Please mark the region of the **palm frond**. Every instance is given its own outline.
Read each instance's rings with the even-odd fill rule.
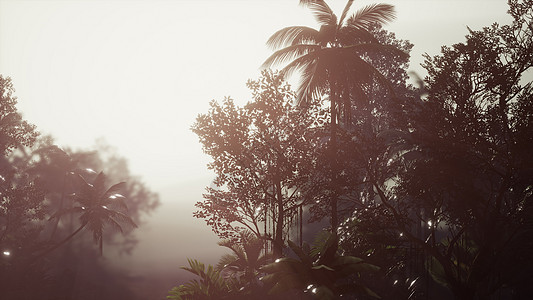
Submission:
[[[76,174],[75,178],[77,186],[80,188],[80,192],[85,193],[89,193],[93,185],[87,182],[84,177],[80,174]]]
[[[260,255],[264,245],[263,241],[260,240],[256,238],[257,239],[248,240],[243,244],[243,248],[246,255],[246,258],[249,264],[255,264],[259,258]]]
[[[396,17],[396,13],[393,5],[385,4],[372,4],[366,6],[359,10],[350,17],[347,21],[346,25],[350,27],[354,27],[360,29],[368,29],[371,24],[375,23],[384,24],[391,21]]]
[[[232,241],[228,240],[224,240],[217,243],[219,244],[217,245],[225,247],[229,249],[233,252],[235,256],[239,258],[239,259],[246,260],[246,255],[244,251],[241,246],[237,244]]]
[[[126,187],[126,182],[121,182],[113,185],[104,192],[103,197],[103,198],[107,198],[115,194],[116,194],[122,190]]]
[[[104,220],[106,221],[104,222],[111,224],[113,228],[114,228],[120,232],[120,233],[124,234],[123,228],[122,227],[117,221],[112,218],[108,218]]]
[[[344,20],[346,17],[354,1],[352,0],[348,0],[339,20],[337,27],[337,31],[343,26]]]
[[[93,185],[94,188],[97,195],[101,195],[104,193],[105,187],[105,181],[106,177],[102,170],[94,180],[92,185]]]
[[[379,41],[367,30],[349,26],[345,26],[339,29],[337,33],[337,38],[341,45],[347,46],[362,43],[379,43]]]
[[[107,216],[117,220],[118,221],[124,223],[133,227],[133,228],[137,228],[138,227],[136,223],[127,215],[121,212],[115,210],[109,209],[105,209]]]
[[[309,69],[305,69],[300,80],[298,89],[297,90],[297,104],[304,104],[311,103],[315,99],[317,99],[324,95],[327,88],[327,79],[326,70],[324,69],[317,63],[314,67]]]
[[[290,26],[282,29],[278,31],[271,36],[266,43],[269,48],[273,49],[277,49],[291,45],[303,44],[312,43],[316,42],[319,32],[315,29],[309,27],[303,26]]]
[[[237,257],[231,254],[224,254],[219,260],[216,266],[216,269],[220,271],[229,266],[233,265],[238,259]]]
[[[316,64],[317,61],[319,56],[318,51],[314,51],[309,53],[305,55],[303,55],[297,58],[291,62],[280,71],[280,75],[284,78],[288,78],[292,76],[294,72],[300,70],[304,70]]]
[[[310,53],[295,60],[279,72],[286,78],[291,76],[296,70],[302,70],[302,74],[297,91],[297,101],[299,104],[311,102],[311,98],[321,97],[327,81],[327,70],[320,58],[323,50]]]
[[[202,273],[203,274],[205,269],[205,265],[195,259],[189,259],[190,258],[187,259],[190,267],[183,267],[185,266],[180,267],[180,268],[198,276],[202,277]]]
[[[335,15],[331,9],[324,0],[300,0],[300,5],[306,6],[310,8],[315,17],[317,21],[320,25],[336,25],[337,19]]]
[[[320,50],[321,47],[318,45],[307,45],[301,44],[299,45],[293,45],[282,49],[277,51],[270,56],[263,64],[260,68],[269,68],[275,65],[279,65],[291,60],[296,59],[314,51]]]
[[[128,210],[128,208],[125,201],[126,198],[123,195],[114,193],[116,194],[112,194],[107,197],[103,199],[102,204],[105,205],[109,205],[120,208],[127,212]]]

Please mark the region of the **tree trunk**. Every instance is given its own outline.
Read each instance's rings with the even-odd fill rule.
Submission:
[[[275,185],[276,191],[276,199],[278,208],[278,212],[275,231],[274,246],[274,257],[281,257],[283,249],[283,236],[284,214],[283,199],[282,197],[281,184],[279,179],[276,179]]]
[[[330,201],[331,211],[331,232],[336,235],[338,224],[338,210],[337,206],[338,198],[338,175],[337,152],[337,98],[336,89],[332,84],[330,99],[330,112],[331,116],[330,127],[331,135],[330,139],[331,171],[331,179],[332,196]]]

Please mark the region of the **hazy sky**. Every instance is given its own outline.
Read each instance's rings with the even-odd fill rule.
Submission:
[[[149,1],[52,1],[40,0],[28,1],[0,0],[0,74],[12,77],[21,110],[25,118],[36,125],[41,132],[52,134],[60,145],[87,148],[93,146],[96,138],[103,137],[129,160],[133,172],[141,176],[153,187],[163,187],[186,178],[205,176],[207,159],[202,153],[197,138],[189,129],[198,113],[206,112],[210,100],[231,96],[243,104],[250,99],[244,82],[259,77],[259,66],[272,52],[264,45],[269,36],[280,28],[291,25],[317,26],[308,9],[298,5],[298,0],[238,1],[203,0]],[[422,53],[436,54],[441,45],[462,41],[467,25],[478,28],[496,21],[509,20],[505,13],[507,6],[505,0],[433,1],[387,1],[397,6],[397,20],[385,27],[415,44],[412,67],[418,71]],[[327,1],[339,15],[345,5],[345,0]],[[355,1],[355,9],[375,1]]]
[[[18,107],[29,122],[36,124],[40,132],[52,134],[59,145],[77,148],[90,148],[97,138],[103,137],[129,160],[132,173],[140,175],[155,192],[161,193],[163,204],[150,221],[139,229],[140,242],[132,257],[123,258],[124,264],[131,268],[133,264],[146,275],[147,268],[159,266],[172,270],[186,263],[186,257],[201,258],[221,252],[214,236],[203,222],[192,218],[193,203],[202,199],[203,187],[210,184],[206,164],[209,159],[203,154],[197,138],[189,129],[198,114],[207,112],[209,100],[232,96],[239,104],[250,100],[245,81],[258,78],[260,65],[273,52],[264,45],[268,37],[280,28],[292,25],[317,26],[310,11],[298,5],[298,0],[245,0],[107,1],[54,1],[38,0],[28,1],[0,0],[0,74],[12,77],[19,101]],[[465,0],[461,1],[429,0],[394,0],[386,2],[397,6],[397,20],[386,27],[400,38],[410,40],[415,46],[412,53],[412,69],[421,73],[422,53],[437,54],[441,46],[463,41],[467,31],[466,26],[477,29],[495,22],[506,23],[511,19],[506,15],[507,5],[505,0]],[[345,0],[327,1],[338,15],[343,10]],[[355,1],[354,8],[361,7],[375,1]]]

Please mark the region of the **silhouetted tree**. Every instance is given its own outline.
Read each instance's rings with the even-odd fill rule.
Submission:
[[[373,23],[384,23],[392,20],[395,15],[393,6],[384,4],[367,5],[348,17],[353,1],[348,1],[339,20],[324,0],[303,0],[299,3],[310,8],[321,26],[320,30],[302,26],[293,26],[282,29],[277,32],[267,41],[267,45],[275,49],[283,48],[274,53],[264,62],[263,67],[270,67],[274,65],[289,62],[280,73],[285,76],[300,70],[302,78],[297,93],[297,98],[300,103],[306,103],[327,94],[330,102],[330,131],[331,189],[331,196],[328,200],[330,207],[332,232],[336,232],[338,221],[337,202],[340,191],[337,185],[339,171],[338,166],[337,127],[342,114],[348,121],[351,111],[351,102],[354,97],[364,97],[365,93],[364,85],[376,80],[387,86],[388,82],[378,70],[363,57],[374,52],[401,54],[395,47],[380,44],[369,31]]]
[[[61,246],[67,242],[86,227],[93,235],[94,241],[99,244],[100,255],[103,255],[103,233],[105,225],[109,225],[123,233],[122,225],[125,224],[134,227],[138,227],[129,216],[125,214],[127,207],[124,201],[124,196],[119,194],[121,187],[125,185],[125,182],[117,183],[106,189],[104,172],[100,172],[93,183],[89,183],[80,175],[77,176],[78,186],[78,190],[73,196],[75,202],[80,205],[60,211],[52,216],[53,219],[67,213],[80,213],[80,226],[68,236],[58,243],[38,256],[36,259],[40,258]]]
[[[393,247],[405,247],[401,254],[413,256],[421,254],[418,277],[426,267],[435,281],[441,283],[451,291],[457,299],[469,299],[497,297],[524,297],[530,293],[531,275],[524,271],[530,268],[533,262],[532,251],[531,179],[533,174],[532,143],[531,119],[533,114],[531,82],[522,81],[533,65],[531,27],[532,1],[510,1],[510,13],[514,19],[513,24],[501,26],[496,24],[478,31],[470,30],[465,42],[442,48],[442,54],[432,58],[428,56],[424,65],[429,74],[426,80],[427,97],[406,103],[404,119],[408,125],[406,129],[384,133],[380,161],[369,168],[368,179],[375,192],[374,197],[368,197],[353,219],[357,224],[354,229],[367,228],[367,232],[382,232],[383,237],[389,237],[389,242],[367,238],[377,250],[387,244]],[[435,291],[427,290],[426,297],[435,296]],[[410,281],[414,281],[418,274],[411,274]]]
[[[0,74],[0,151],[4,156],[17,147],[30,146],[34,143],[38,133],[35,129],[35,126],[22,119],[21,115],[16,108],[17,99],[13,94],[14,88],[10,77],[4,77]]]
[[[251,81],[247,84],[252,90],[254,100],[242,108],[236,106],[231,99],[226,99],[222,105],[212,101],[209,113],[199,116],[192,129],[199,137],[204,149],[214,160],[209,166],[217,175],[214,183],[217,187],[207,189],[204,202],[198,202],[197,207],[201,209],[195,213],[196,217],[206,219],[207,223],[222,239],[238,239],[243,228],[251,231],[258,237],[272,239],[275,255],[280,256],[284,242],[295,217],[299,215],[301,220],[301,207],[306,204],[309,191],[316,188],[310,181],[309,177],[314,161],[313,155],[320,133],[313,129],[314,124],[323,123],[324,119],[317,114],[318,106],[313,104],[306,110],[297,109],[292,103],[293,97],[288,86],[283,82],[281,76],[264,70],[259,81]]]
[[[116,298],[117,290],[124,297],[135,298],[124,285],[125,275],[106,266],[98,258],[92,246],[82,231],[74,228],[75,218],[51,220],[52,216],[76,210],[82,211],[81,228],[91,228],[101,249],[105,239],[113,241],[115,235],[104,229],[104,225],[114,226],[119,232],[124,220],[128,224],[138,223],[142,214],[153,209],[158,203],[157,197],[137,178],[130,175],[125,160],[108,151],[79,151],[63,150],[54,144],[51,137],[37,138],[38,134],[34,127],[22,119],[16,108],[16,99],[13,95],[14,90],[10,79],[0,76],[0,232],[0,297],[8,299],[88,299],[97,294],[100,299]],[[128,181],[113,188],[107,194],[101,194],[108,186],[104,185],[103,174],[99,175],[90,168],[111,170],[111,181]],[[131,218],[125,215],[126,211],[111,211],[122,197],[112,191],[121,186],[120,194],[133,200],[128,203]],[[134,244],[128,241],[119,243],[126,250],[130,250]],[[76,193],[78,202],[84,203],[76,208],[71,193]],[[69,240],[77,241],[66,246]],[[83,175],[86,182],[78,176]]]

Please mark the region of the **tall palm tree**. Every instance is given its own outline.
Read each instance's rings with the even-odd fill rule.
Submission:
[[[300,0],[300,4],[309,7],[313,13],[317,21],[321,26],[319,30],[304,26],[292,26],[281,29],[272,35],[267,42],[268,46],[277,50],[264,62],[262,67],[267,68],[275,65],[288,63],[281,71],[282,75],[288,76],[296,71],[301,71],[301,77],[300,84],[297,90],[297,98],[299,103],[307,103],[318,97],[329,93],[331,121],[330,126],[331,135],[330,148],[332,159],[332,182],[334,194],[331,200],[331,221],[332,231],[336,231],[338,223],[336,186],[337,168],[336,156],[337,152],[336,139],[340,112],[342,106],[346,118],[350,113],[350,95],[365,95],[363,85],[374,80],[381,82],[388,87],[386,79],[370,64],[364,58],[365,54],[373,52],[380,52],[398,54],[402,55],[401,51],[391,46],[379,44],[369,31],[370,25],[377,23],[383,24],[395,18],[394,6],[386,4],[376,4],[365,6],[348,17],[353,1],[348,1],[339,20],[324,0]]]
[[[96,177],[92,184],[87,182],[81,175],[77,174],[78,192],[72,195],[74,200],[79,205],[59,211],[50,218],[58,218],[63,215],[69,213],[81,213],[80,218],[81,225],[72,233],[61,241],[37,256],[29,262],[31,264],[69,241],[85,228],[89,229],[92,233],[95,241],[99,246],[100,255],[103,255],[103,237],[104,227],[108,224],[123,233],[123,223],[132,227],[138,227],[131,218],[122,211],[126,211],[127,207],[124,201],[124,196],[118,193],[124,186],[126,182],[121,182],[106,189],[104,172],[100,172]]]

